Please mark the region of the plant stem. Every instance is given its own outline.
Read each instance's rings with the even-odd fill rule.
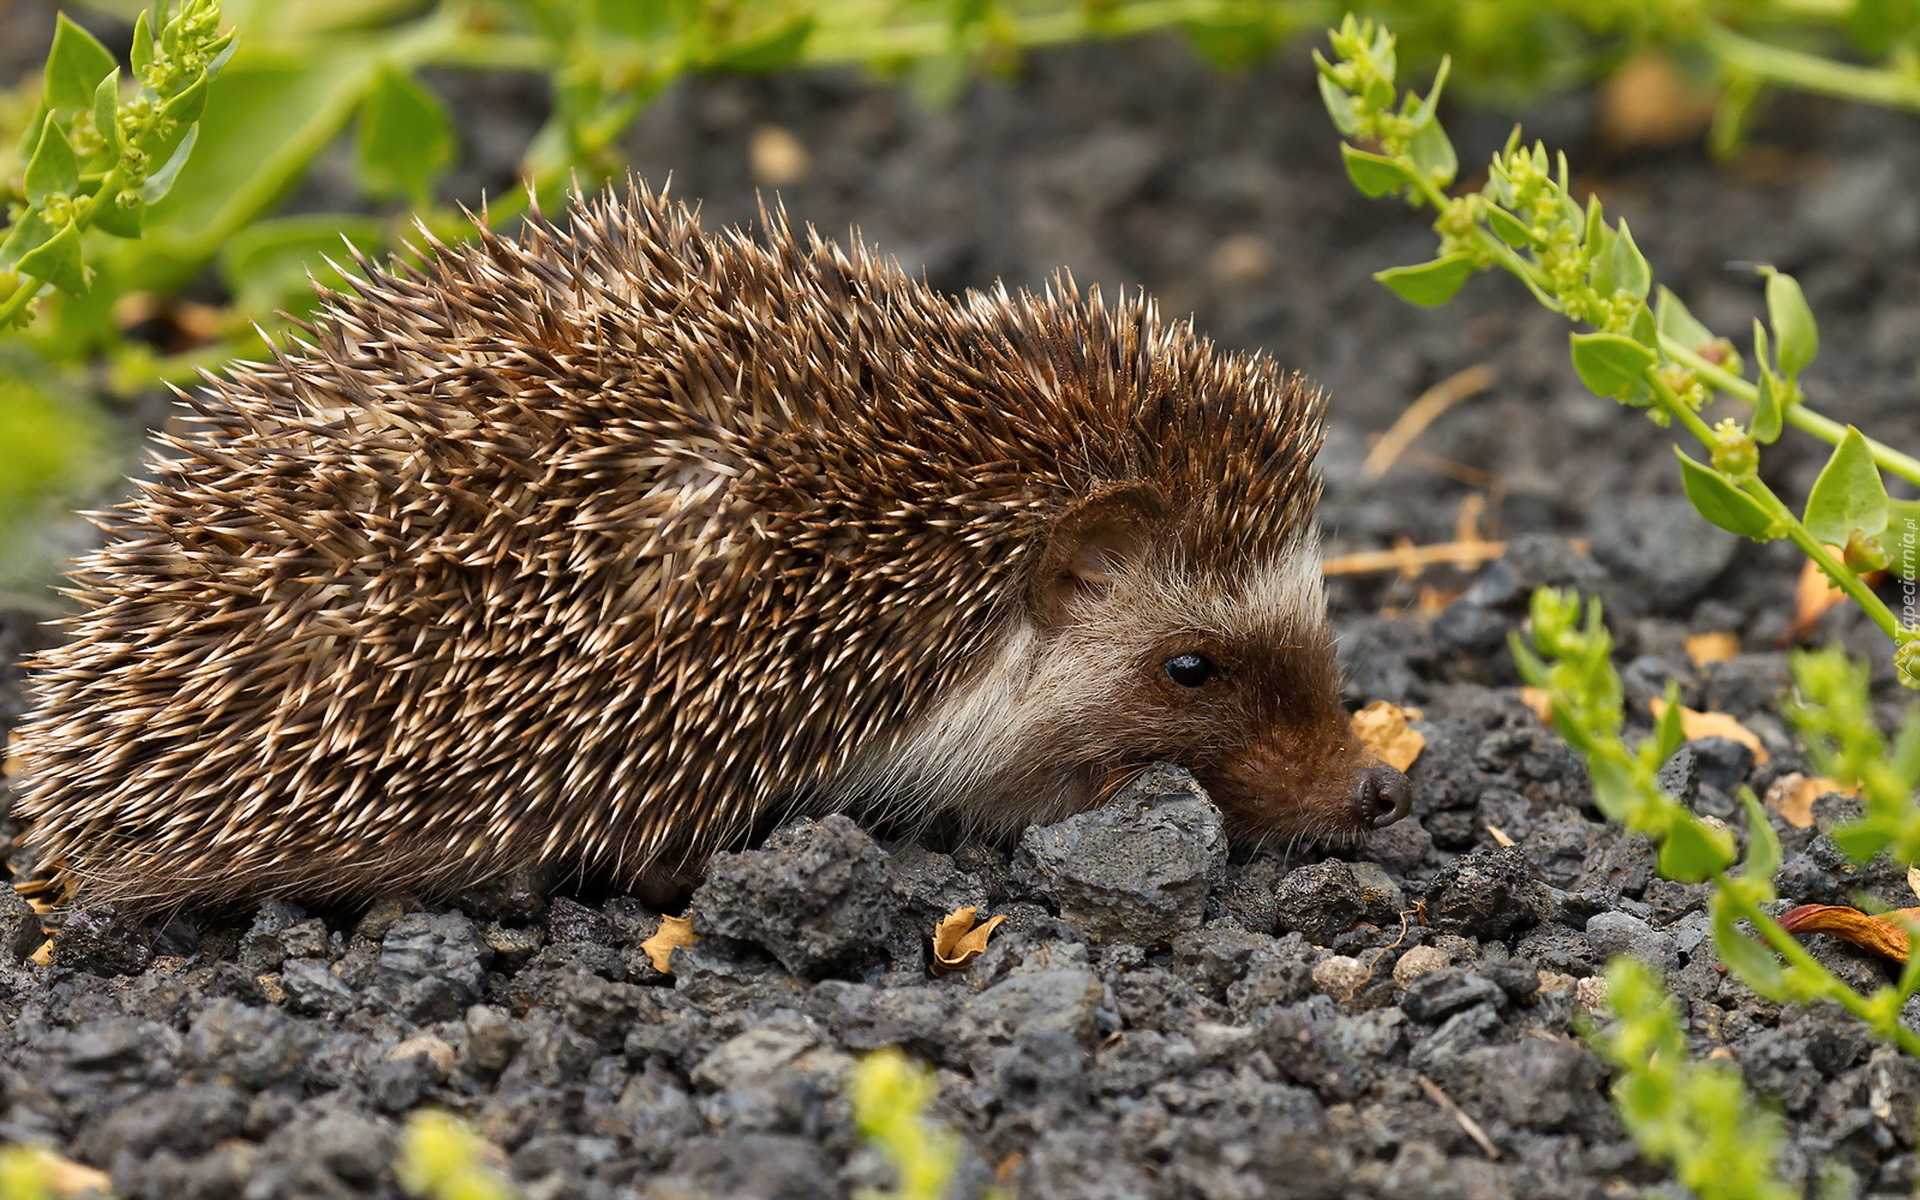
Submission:
[[[1920,1035],[1898,1021],[1883,1029],[1870,1001],[1839,980],[1798,941],[1746,895],[1744,889],[1723,878],[1716,878],[1720,893],[1726,897],[1742,918],[1746,919],[1770,946],[1793,966],[1811,977],[1831,980],[1833,986],[1827,990],[1827,998],[1887,1036],[1907,1054],[1920,1058]]]
[[[1661,339],[1662,349],[1672,358],[1697,373],[1715,388],[1751,405],[1757,402],[1758,390],[1755,384],[1702,357],[1695,351],[1664,335]],[[1846,426],[1799,403],[1788,407],[1783,415],[1786,422],[1830,444],[1837,445],[1845,436]],[[1916,485],[1920,485],[1920,460],[1868,437],[1867,444],[1874,460],[1881,468]]]
[[[1711,22],[1703,23],[1698,34],[1702,45],[1723,63],[1771,81],[1806,91],[1895,108],[1920,110],[1920,80],[1886,69],[1837,62],[1820,56],[1756,41]]]

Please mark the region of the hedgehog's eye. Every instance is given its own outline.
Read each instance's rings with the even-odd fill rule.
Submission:
[[[1162,666],[1168,678],[1174,683],[1184,688],[1199,688],[1209,681],[1216,672],[1215,664],[1205,656],[1195,653],[1186,653],[1167,659]]]

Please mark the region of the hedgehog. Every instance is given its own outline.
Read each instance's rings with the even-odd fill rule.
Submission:
[[[107,536],[72,572],[70,637],[32,662],[33,710],[12,745],[32,844],[84,898],[128,905],[231,904],[273,896],[318,903],[449,893],[518,872],[591,878],[642,896],[670,896],[698,879],[705,861],[795,816],[850,810],[887,822],[949,814],[985,837],[1089,809],[1154,761],[1192,770],[1240,839],[1355,836],[1406,814],[1410,787],[1350,732],[1321,581],[1315,515],[1324,396],[1265,357],[1226,352],[1136,295],[1111,303],[1063,275],[1042,291],[939,292],[855,239],[848,249],[763,210],[758,231],[705,232],[685,205],[633,181],[508,237],[485,229],[452,248],[425,235],[418,264],[358,262],[293,342],[205,380],[124,504],[92,517]]]

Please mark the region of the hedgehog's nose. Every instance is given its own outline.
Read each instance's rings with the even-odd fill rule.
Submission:
[[[1367,828],[1381,828],[1392,824],[1409,814],[1411,802],[1411,786],[1406,776],[1400,771],[1386,764],[1376,763],[1365,767],[1357,781],[1353,796],[1354,812],[1359,824]]]

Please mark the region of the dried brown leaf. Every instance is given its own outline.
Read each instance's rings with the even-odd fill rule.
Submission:
[[[1547,689],[1523,684],[1519,689],[1520,698],[1535,714],[1542,723],[1551,724],[1552,716],[1552,705],[1551,694]]]
[[[1384,701],[1375,701],[1355,713],[1351,719],[1353,732],[1378,759],[1404,772],[1416,761],[1426,745],[1426,738],[1408,724],[1409,712]]]
[[[1005,920],[1005,916],[995,916],[976,925],[977,908],[966,906],[952,912],[937,924],[932,937],[933,962],[929,971],[937,976],[963,969],[983,953],[994,929]]]
[[[1685,641],[1685,650],[1696,667],[1727,661],[1740,653],[1740,642],[1738,636],[1730,632],[1707,632],[1689,636]]]
[[[693,931],[693,921],[690,914],[686,916],[663,916],[659,928],[656,933],[642,942],[640,948],[645,953],[656,970],[666,974],[672,974],[671,961],[672,953],[676,948],[693,945],[701,939]]]
[[[1727,738],[1747,746],[1753,752],[1755,764],[1765,764],[1771,758],[1758,737],[1730,715],[1716,712],[1702,712],[1681,706],[1681,726],[1684,737],[1688,740],[1716,737]],[[1649,703],[1656,721],[1664,716],[1667,701],[1662,697],[1654,697]]]
[[[1830,793],[1855,794],[1854,790],[1824,776],[1808,776],[1794,771],[1781,777],[1768,787],[1764,800],[1764,805],[1794,828],[1810,828],[1815,822],[1810,808],[1819,797]]]
[[[1717,92],[1687,78],[1665,51],[1648,48],[1628,57],[1601,86],[1599,93],[1599,123],[1602,137],[1613,146],[1669,146],[1685,143],[1705,132],[1711,123],[1717,101]]]
[[[1812,560],[1804,563],[1796,588],[1795,615],[1792,624],[1792,635],[1797,639],[1807,636],[1824,613],[1845,602],[1846,596]]]
[[[1785,930],[1796,935],[1815,932],[1824,933],[1840,938],[1884,958],[1904,964],[1912,952],[1908,922],[1920,922],[1920,907],[1897,910],[1886,914],[1870,915],[1850,906],[1801,905],[1782,915],[1779,922]]]

